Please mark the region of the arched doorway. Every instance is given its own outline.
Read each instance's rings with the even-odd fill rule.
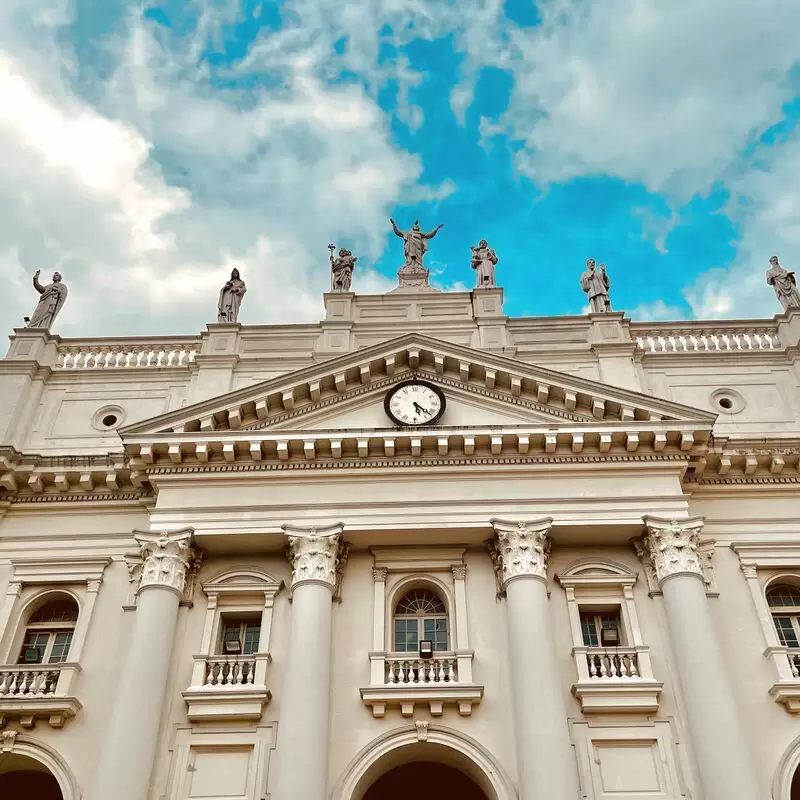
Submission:
[[[793,777],[791,785],[790,794],[790,800],[800,800],[800,765],[795,771]]]
[[[61,791],[58,781],[48,769],[40,762],[27,756],[11,752],[0,755],[0,798],[36,798],[36,800],[65,800]]]
[[[466,775],[458,769],[441,763],[422,761],[402,765],[390,770],[375,781],[365,794],[363,800],[407,800],[411,796],[421,800],[440,800],[440,798],[452,797],[461,800],[488,800],[484,792]]]
[[[387,732],[368,743],[353,759],[344,771],[332,793],[331,800],[386,800],[403,797],[438,798],[457,797],[462,800],[517,800],[517,792],[502,766],[482,744],[461,732],[435,723],[416,721],[413,726],[406,726]]]

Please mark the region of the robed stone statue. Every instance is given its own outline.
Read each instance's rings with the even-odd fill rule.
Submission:
[[[441,224],[431,231],[426,233],[421,230],[418,221],[414,222],[412,228],[407,231],[401,231],[397,226],[394,220],[390,218],[394,233],[404,241],[404,250],[405,262],[402,270],[419,271],[424,270],[423,261],[424,256],[427,251],[427,241],[433,238],[444,225]]]
[[[487,240],[482,239],[477,246],[471,247],[472,253],[472,258],[471,267],[476,271],[477,281],[476,288],[486,288],[496,286],[495,267],[498,261],[495,251],[488,246]]]
[[[224,285],[220,291],[218,302],[218,323],[237,323],[239,311],[243,296],[246,292],[246,287],[245,282],[241,279],[238,269],[234,268],[231,273],[231,277]]]
[[[335,245],[329,245],[332,276],[332,292],[349,292],[351,288],[353,271],[358,257],[353,256],[351,251],[343,247],[339,251],[338,257],[334,258]]]
[[[766,282],[773,287],[775,293],[782,305],[785,311],[794,308],[800,310],[800,292],[797,286],[796,279],[794,271],[789,271],[781,266],[777,256],[773,256],[770,260],[771,267],[766,273]]]
[[[68,292],[67,286],[62,281],[62,275],[58,272],[54,273],[51,284],[42,287],[39,281],[40,270],[37,270],[33,277],[33,285],[35,289],[41,296],[39,301],[31,317],[24,318],[29,328],[39,328],[49,330],[65,302]]]
[[[589,300],[591,313],[603,313],[612,311],[609,294],[610,280],[606,272],[605,264],[601,264],[599,272],[596,268],[595,260],[590,258],[586,263],[587,269],[582,273],[580,281],[582,290],[586,293]]]

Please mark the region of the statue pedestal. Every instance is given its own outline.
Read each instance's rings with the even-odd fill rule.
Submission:
[[[417,292],[421,291],[430,292],[438,292],[441,291],[429,285],[429,270],[422,268],[415,268],[408,265],[403,265],[399,270],[397,274],[398,280],[398,286],[389,293],[404,292]]]

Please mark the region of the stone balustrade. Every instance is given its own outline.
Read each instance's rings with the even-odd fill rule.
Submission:
[[[26,667],[22,664],[15,667],[6,667],[0,668],[0,696],[6,696],[11,695],[29,697],[48,695],[54,695],[59,677],[59,670],[56,665],[44,665],[32,667]]]
[[[638,656],[636,650],[632,648],[589,648],[585,656],[588,668],[589,678],[593,680],[614,679],[634,679],[639,678]]]
[[[631,333],[639,349],[649,353],[688,353],[744,351],[760,351],[781,350],[783,347],[779,339],[777,327],[773,325],[761,325],[747,326],[740,323],[729,325],[722,323],[711,327],[704,323],[677,327],[673,325],[631,325]]]
[[[238,656],[230,656],[208,657],[205,662],[205,675],[203,686],[210,686],[219,687],[228,686],[233,687],[243,685],[254,685],[256,669],[258,663],[256,655],[240,655]]]
[[[267,653],[240,655],[199,655],[194,657],[191,686],[182,694],[188,706],[187,715],[191,721],[260,719],[265,706],[272,696],[267,687],[267,674],[270,657]]]
[[[796,680],[800,679],[800,650],[789,650],[786,654],[792,678]]]
[[[455,654],[438,654],[432,659],[423,659],[402,654],[388,655],[385,661],[385,681],[388,685],[409,684],[428,684],[449,682],[453,683],[458,681],[458,662]]]
[[[579,679],[572,685],[572,692],[580,701],[584,713],[651,713],[657,710],[662,684],[654,679],[648,646],[642,645],[626,647],[595,647],[577,646],[572,649]]]
[[[173,368],[186,366],[193,361],[200,350],[200,339],[192,337],[181,339],[159,339],[134,341],[124,340],[99,344],[88,341],[80,343],[63,343],[58,346],[58,358],[55,368],[67,370],[90,369]]]
[[[82,706],[74,695],[73,683],[81,667],[75,663],[61,663],[59,664],[14,664],[0,665],[0,718],[18,718],[22,727],[33,727],[36,718],[46,718],[52,727],[61,727],[67,718],[74,716]]]

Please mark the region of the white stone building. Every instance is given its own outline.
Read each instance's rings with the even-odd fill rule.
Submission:
[[[199,336],[66,340],[42,330],[16,329],[0,375],[0,798],[59,800],[381,800],[458,797],[462,800],[798,800],[792,785],[800,754],[800,313],[791,310],[771,320],[640,324],[615,313],[549,318],[507,318],[500,288],[464,293],[402,290],[384,295],[327,294],[324,322],[283,326],[212,324]]]

